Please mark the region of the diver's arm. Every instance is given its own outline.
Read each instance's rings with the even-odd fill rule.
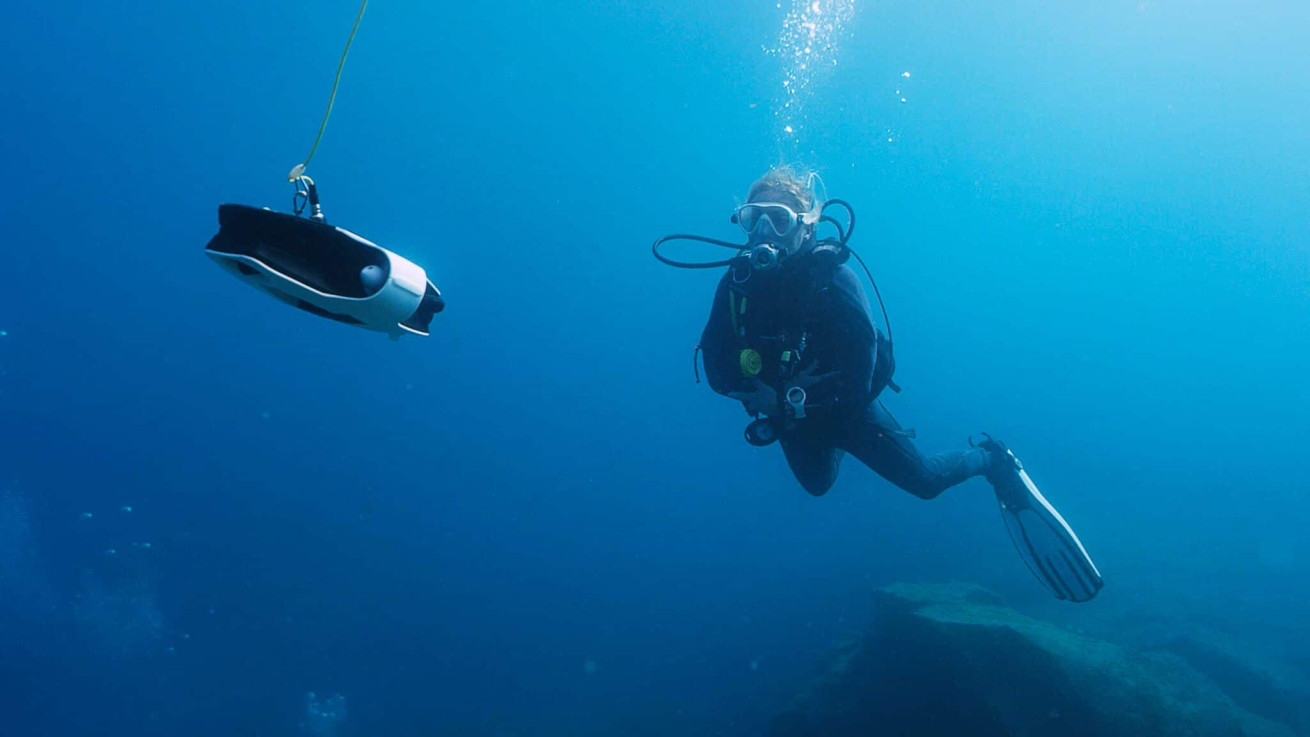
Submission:
[[[749,388],[741,375],[736,339],[733,333],[732,321],[729,313],[727,275],[718,284],[709,318],[702,335],[700,344],[708,383],[715,392],[725,395],[735,392],[745,391]]]
[[[873,324],[868,300],[854,272],[844,266],[836,270],[832,283],[826,291],[823,310],[815,327],[814,344],[811,354],[816,365],[815,374],[833,372],[831,376],[806,388],[806,404],[815,406],[820,411],[838,412],[863,410],[869,403],[873,376],[876,342],[880,338]]]

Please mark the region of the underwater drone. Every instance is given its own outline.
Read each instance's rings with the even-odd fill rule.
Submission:
[[[446,306],[443,298],[422,267],[346,229],[329,225],[324,216],[315,182],[304,173],[326,130],[348,53],[369,1],[363,0],[340,59],[326,109],[308,156],[291,170],[286,180],[294,184],[293,215],[233,203],[219,206],[219,231],[207,244],[205,253],[232,275],[282,301],[307,312],[339,322],[389,334],[394,340],[405,334],[428,335],[430,320]]]
[[[386,333],[395,339],[406,333],[428,336],[430,320],[446,306],[440,292],[417,264],[350,231],[325,223],[314,182],[303,176],[303,189],[297,190],[312,209],[309,218],[237,204],[224,204],[219,207],[220,230],[205,247],[206,254],[232,275],[286,303],[313,314],[347,324]]]

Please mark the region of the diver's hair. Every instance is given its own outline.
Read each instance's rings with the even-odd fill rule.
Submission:
[[[816,195],[810,183],[815,172],[784,164],[773,168],[757,180],[750,186],[747,197],[748,202],[752,201],[758,193],[765,189],[778,189],[794,196],[804,210],[808,211],[815,207]]]

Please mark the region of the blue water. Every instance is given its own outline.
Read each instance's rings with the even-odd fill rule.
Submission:
[[[221,273],[202,253],[222,201],[288,209],[287,171],[311,144],[356,3],[53,3],[13,5],[1,30],[0,139],[4,273],[0,302],[0,733],[7,735],[756,735],[809,679],[828,644],[869,621],[871,587],[897,581],[978,581],[1020,607],[1080,627],[1107,629],[1152,618],[1206,623],[1298,660],[1310,661],[1305,462],[1310,395],[1310,135],[1309,7],[1297,2],[868,3],[832,38],[834,66],[810,77],[802,109],[779,112],[793,60],[773,53],[791,5],[760,2],[373,3],[354,43],[330,125],[312,166],[330,219],[423,263],[450,303],[428,337],[395,341],[289,310]],[[746,416],[692,377],[691,358],[719,274],[668,270],[650,257],[649,242],[668,231],[735,237],[727,218],[754,178],[784,160],[818,168],[830,195],[851,200],[862,219],[854,244],[872,264],[893,320],[902,393],[889,404],[927,451],[954,449],[983,429],[1006,439],[1081,535],[1108,581],[1090,605],[1058,605],[1028,574],[1010,547],[986,484],[975,480],[931,503],[913,499],[849,459],[836,488],[820,500],[799,489],[776,447],[754,450],[740,439]]]

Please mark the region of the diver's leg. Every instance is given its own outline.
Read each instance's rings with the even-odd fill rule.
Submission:
[[[832,445],[827,433],[803,431],[781,435],[780,442],[788,463],[797,480],[808,493],[815,496],[821,496],[827,492],[836,480],[844,453]]]
[[[972,477],[983,474],[992,466],[992,457],[986,450],[979,448],[924,456],[904,433],[898,423],[878,402],[873,402],[862,418],[852,421],[841,437],[840,446],[887,480],[920,498],[930,499],[940,495],[943,491]]]

